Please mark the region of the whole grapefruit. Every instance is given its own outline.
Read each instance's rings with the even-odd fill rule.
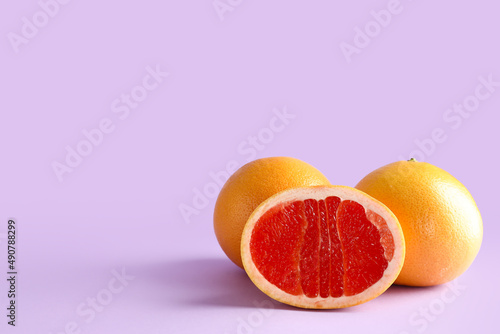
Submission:
[[[482,218],[474,200],[467,188],[448,172],[431,164],[412,159],[408,161],[399,161],[380,168],[370,173],[357,184],[356,188],[365,192],[388,206],[397,217],[402,227],[406,245],[406,256],[402,270],[395,282],[397,284],[413,286],[431,286],[445,283],[458,277],[472,264],[481,246],[483,231]]]
[[[265,200],[277,193],[290,188],[321,185],[330,185],[328,179],[318,170],[309,164],[297,159],[289,157],[268,157],[249,162],[234,173],[223,186],[217,199],[214,212],[214,229],[218,242],[225,253],[234,263],[243,268],[240,250],[241,238],[244,226],[253,211]]]

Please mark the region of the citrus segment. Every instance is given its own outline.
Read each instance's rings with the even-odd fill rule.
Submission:
[[[345,274],[344,275],[344,294],[348,296],[354,295],[363,291],[380,279],[383,275],[388,263],[384,256],[385,251],[381,243],[381,238],[377,227],[370,222],[366,216],[364,207],[358,203],[353,201],[342,201],[337,212],[338,222],[337,226],[342,244],[342,251]],[[394,248],[393,243],[389,247]]]
[[[260,269],[263,275],[267,277],[272,277],[274,284],[284,291],[297,295],[302,292],[299,281],[300,277],[298,268],[295,264],[300,260],[299,249],[293,247],[299,243],[303,233],[303,229],[302,222],[304,218],[303,213],[303,203],[296,202],[282,208],[276,207],[266,213],[263,218],[269,224],[260,224],[256,237],[252,238],[252,255],[256,262],[260,263]],[[288,220],[287,224],[280,224],[284,220]],[[260,249],[264,251],[256,251]]]
[[[396,277],[402,265],[404,253],[404,242],[397,220],[387,208],[367,195],[348,187],[331,186],[293,189],[274,196],[260,206],[251,216],[245,228],[242,243],[243,262],[251,278],[258,287],[273,298],[292,305],[315,308],[327,308],[351,306],[373,298],[384,291]],[[393,265],[388,271],[390,261]]]
[[[305,221],[299,222],[305,230],[305,234],[294,247],[299,247],[301,242],[302,243],[300,255],[299,270],[301,278],[301,286],[305,295],[309,297],[315,297],[318,295],[319,277],[319,228],[317,216],[318,212],[317,206],[317,202],[313,200],[306,200],[304,203],[304,209]],[[271,250],[275,252],[280,252],[281,247]],[[252,246],[252,251],[259,251],[261,250]],[[286,220],[281,221],[277,224],[287,224]],[[290,265],[295,266],[298,264],[292,262]]]
[[[325,201],[321,200],[318,202],[319,206],[320,235],[319,265],[320,270],[319,281],[319,292],[320,296],[325,298],[330,295],[330,274],[331,270],[330,255],[330,249],[331,243],[329,233],[329,226],[327,217],[326,206]]]
[[[341,201],[339,197],[328,197],[326,200],[327,214],[329,226],[330,248],[330,295],[333,297],[339,297],[343,295],[343,283],[344,271],[342,249],[337,228],[337,222],[336,213]]]

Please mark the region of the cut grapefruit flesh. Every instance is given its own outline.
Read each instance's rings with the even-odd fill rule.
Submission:
[[[405,246],[402,232],[397,219],[388,208],[368,195],[353,188],[341,186],[319,186],[313,187],[290,189],[277,194],[264,202],[253,212],[244,228],[241,246],[243,265],[248,275],[258,288],[271,297],[286,304],[306,308],[339,308],[357,305],[372,299],[384,292],[394,282],[400,271],[404,260]]]

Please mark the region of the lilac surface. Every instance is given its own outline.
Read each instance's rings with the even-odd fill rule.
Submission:
[[[2,110],[0,114],[0,150],[2,158],[0,181],[1,333],[304,333],[496,333],[499,292],[498,160],[500,87],[484,81],[500,82],[499,4],[493,1],[400,1],[314,2],[221,0],[216,10],[212,1],[73,1],[55,6],[53,1],[41,0],[50,15],[40,14],[40,4],[36,0],[0,3],[0,79]],[[218,185],[213,180],[251,159],[275,155],[301,158],[319,168],[333,183],[353,186],[367,173],[390,162],[415,156],[449,171],[470,189],[482,213],[485,233],[482,248],[472,267],[454,283],[431,288],[393,287],[370,303],[339,311],[305,311],[270,302],[221,251],[213,234],[212,215]],[[19,225],[18,256],[18,317],[15,329],[6,324],[6,223],[13,216]],[[89,154],[79,160],[73,156],[71,172],[56,174],[53,163],[66,164],[67,147]],[[89,148],[83,130],[95,135]],[[121,102],[132,91],[137,101]],[[34,16],[41,28],[29,27]],[[358,30],[370,29],[370,40]],[[101,303],[91,311],[92,297]],[[191,206],[191,217],[180,214]],[[471,111],[458,109],[464,102]],[[116,279],[124,270],[126,278]]]

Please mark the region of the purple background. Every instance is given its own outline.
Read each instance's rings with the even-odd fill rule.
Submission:
[[[494,333],[499,309],[498,270],[498,162],[500,87],[478,88],[482,101],[474,97],[481,78],[500,82],[499,4],[493,1],[401,1],[398,7],[390,1],[256,1],[220,0],[232,9],[219,15],[211,1],[74,1],[47,9],[53,17],[43,14],[36,0],[0,3],[0,104],[0,150],[2,158],[0,180],[1,333],[65,333],[123,333],[302,333],[306,331],[320,333]],[[232,160],[240,166],[249,159],[271,156],[292,156],[307,161],[322,171],[333,183],[353,186],[367,173],[383,165],[412,155],[449,171],[469,188],[482,212],[485,232],[481,251],[469,271],[452,284],[425,289],[394,287],[370,303],[339,311],[305,311],[270,302],[222,252],[213,233],[212,220],[215,186],[210,175],[224,170]],[[16,329],[6,325],[6,226],[9,216],[18,221],[18,317]],[[83,131],[95,129],[106,118],[114,131],[95,138],[98,144],[60,183],[52,165],[65,162],[67,148],[86,150]],[[141,100],[143,78],[154,68],[170,73],[127,115],[121,96],[133,92]],[[134,277],[122,288],[113,280],[114,270]],[[465,117],[449,109],[465,102],[472,111]],[[288,123],[273,123],[276,111],[291,113]],[[371,11],[379,12],[389,7],[397,14],[379,15],[385,27],[376,22]],[[357,43],[357,52],[346,58],[340,47]],[[179,210],[195,204],[198,210],[185,220]],[[91,318],[88,298],[104,304]],[[357,30],[372,29],[369,43]],[[28,28],[34,17],[39,26],[37,34]],[[196,192],[208,192],[205,202]],[[255,305],[272,305],[271,311]],[[107,285],[114,281],[114,294]],[[431,144],[433,132],[439,135]]]

